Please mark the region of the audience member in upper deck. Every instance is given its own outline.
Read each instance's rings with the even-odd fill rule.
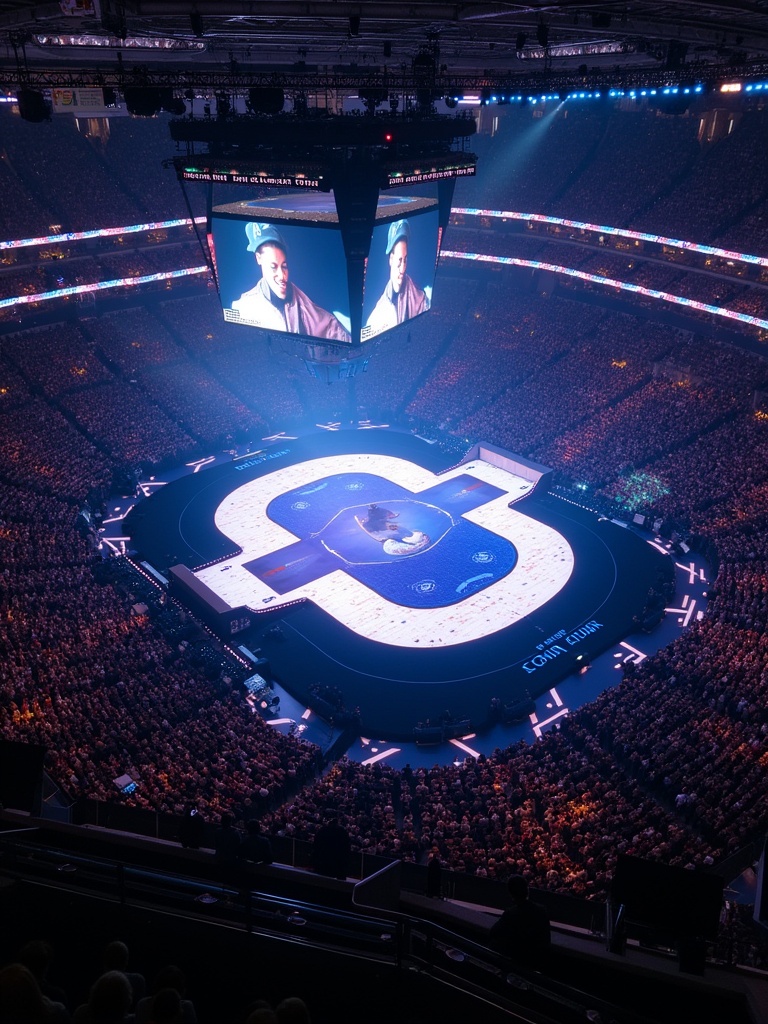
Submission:
[[[508,881],[508,890],[513,902],[513,906],[507,909],[493,926],[490,933],[491,945],[500,952],[508,956],[514,963],[538,969],[546,965],[551,946],[550,921],[545,909],[529,899],[529,886],[521,875],[512,875]]]

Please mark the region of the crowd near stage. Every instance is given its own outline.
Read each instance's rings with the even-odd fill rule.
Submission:
[[[675,570],[668,552],[620,522],[596,514],[552,493],[550,470],[488,444],[473,444],[386,429],[338,429],[297,437],[278,436],[246,455],[173,481],[139,503],[124,520],[133,551],[147,569],[170,580],[172,592],[231,644],[255,652],[285,689],[309,705],[332,698],[348,711],[358,711],[361,732],[389,739],[412,739],[415,727],[436,732],[479,730],[589,664],[592,658],[637,629],[671,587]]]

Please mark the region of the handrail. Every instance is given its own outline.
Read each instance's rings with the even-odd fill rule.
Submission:
[[[195,876],[76,853],[47,844],[36,844],[5,833],[0,835],[0,872],[36,884],[117,902],[122,906],[148,908],[210,923],[269,938],[418,970],[509,1012],[514,1019],[531,1024],[555,1024],[564,1009],[582,1014],[599,1009],[625,1024],[647,1024],[643,1018],[533,972],[511,971],[504,956],[435,922],[409,914],[357,905],[344,910],[253,888],[252,882],[266,880],[249,872],[233,872],[229,877],[218,869]],[[520,992],[535,1009],[519,1006]]]

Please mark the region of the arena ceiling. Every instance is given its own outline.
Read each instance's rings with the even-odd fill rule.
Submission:
[[[768,60],[768,0],[564,0],[532,2],[442,2],[438,0],[193,0],[63,0],[46,3],[0,0],[0,71],[5,82],[15,71],[38,67],[80,68],[115,64],[119,47],[123,67],[185,67],[186,76],[204,78],[214,70],[294,73],[347,72],[397,75],[412,71],[415,62],[427,55],[434,59],[438,74],[493,80],[542,72],[589,70],[702,68],[744,69],[745,75],[765,73]],[[73,37],[93,45],[60,46],[61,38]],[[136,46],[135,39],[151,40],[149,48]],[[176,40],[177,50],[163,40]]]

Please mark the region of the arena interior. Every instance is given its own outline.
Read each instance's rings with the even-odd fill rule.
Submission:
[[[130,117],[118,95],[112,112],[23,117],[11,86],[0,107],[0,736],[5,742],[0,868],[6,922],[0,927],[7,998],[22,944],[36,938],[54,943],[53,965],[40,990],[64,1006],[61,1016],[8,1016],[8,1021],[68,1020],[99,975],[103,943],[128,938],[132,970],[150,976],[170,962],[182,963],[198,1020],[299,1020],[253,1003],[301,995],[315,1021],[576,1020],[600,1004],[604,1021],[760,1020],[754,1001],[768,969],[758,870],[768,819],[768,361],[768,173],[768,75],[730,93],[710,84],[696,92],[684,61],[674,95],[649,89],[509,102],[475,95],[460,108],[476,121],[477,174],[457,180],[429,312],[363,344],[364,366],[340,380],[279,334],[226,322],[195,217],[206,218],[206,185],[179,186],[166,113]],[[256,906],[283,899],[303,924],[323,905],[350,912],[352,883],[395,861],[423,893],[428,863],[442,865],[441,899],[467,915],[434,918],[435,900],[405,912],[450,928],[444,966],[432,969],[456,1003],[370,955],[357,996],[334,939],[267,933],[288,917],[282,902],[263,926],[233,937],[244,885],[217,878],[212,852],[226,815],[242,830],[255,819],[272,844],[275,863],[249,879]],[[692,958],[714,993],[748,973],[755,990],[709,1017],[703,980],[675,990],[678,949],[657,949],[633,1006],[622,1005],[621,982],[569,948],[579,935],[605,950],[613,876],[622,855],[724,881],[718,929]],[[452,598],[436,599],[436,567],[409,576],[409,602],[379,580],[377,567],[334,573],[337,541],[291,532],[293,551],[264,540],[265,522],[290,532],[299,500],[332,480],[325,517],[353,500],[364,529],[365,500],[341,495],[373,484],[375,500],[419,504],[420,532],[397,534],[404,543],[462,522],[475,568],[447,568]],[[505,905],[506,880],[520,873],[551,914],[558,957],[545,977],[528,975],[488,997],[489,976],[449,975],[481,962],[476,914]],[[89,858],[120,861],[122,844],[151,871],[196,878],[217,907],[187,925],[152,902],[77,901]],[[312,840],[331,811],[351,836],[349,880],[330,885],[309,873]],[[564,579],[497,597],[522,566],[533,586],[556,548]],[[229,638],[217,628],[208,587],[247,616]],[[192,807],[205,824],[200,853],[180,848],[178,835]],[[43,788],[22,808],[16,796],[41,747]],[[643,932],[628,952],[611,947],[612,967],[662,945]],[[200,88],[181,102],[195,112],[218,101]],[[35,860],[51,871],[31,882],[23,865]],[[39,828],[44,849],[15,845]],[[220,524],[224,507],[250,538]],[[238,186],[221,186],[226,201],[243,198]],[[521,466],[546,473],[532,488]]]

